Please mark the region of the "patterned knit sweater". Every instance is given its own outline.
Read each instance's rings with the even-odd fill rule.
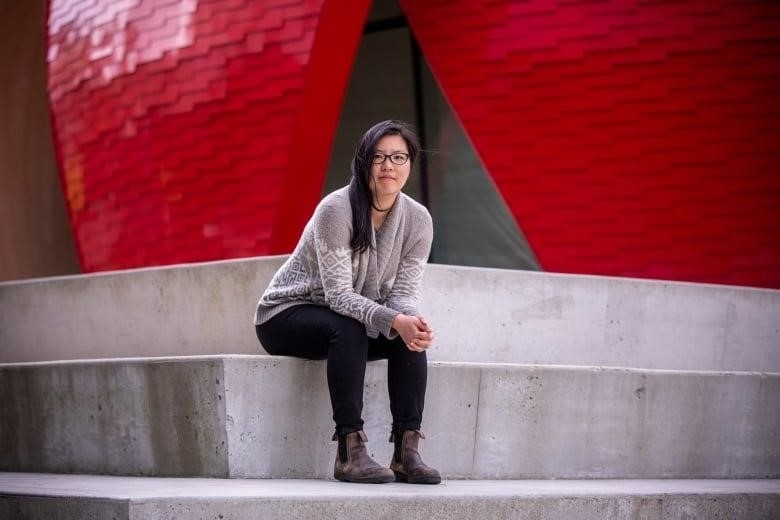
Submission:
[[[304,230],[299,242],[292,254],[276,273],[258,303],[254,319],[256,325],[263,323],[282,311],[295,305],[308,303],[327,306],[336,312],[353,318],[365,324],[368,336],[377,337],[379,332],[391,339],[398,335],[390,326],[397,313],[416,315],[420,283],[430,250],[433,235],[432,220],[426,208],[401,192],[378,232],[372,232],[372,246],[362,253],[353,252],[350,246],[352,218],[347,186],[331,193],[320,202]]]

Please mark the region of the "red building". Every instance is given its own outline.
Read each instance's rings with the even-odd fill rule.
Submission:
[[[538,269],[549,271],[780,287],[780,3],[759,1],[683,0],[661,2],[636,0],[500,2],[457,1],[221,0],[174,0],[100,1],[51,0],[48,18],[48,90],[62,183],[82,269],[94,271],[289,252],[322,193],[347,182],[351,150],[363,130],[380,119],[399,118],[418,125],[427,152],[409,192],[430,207],[436,225],[433,262]]]

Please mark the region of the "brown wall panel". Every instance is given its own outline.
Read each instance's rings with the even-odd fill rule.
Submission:
[[[53,145],[45,85],[45,56],[44,52],[45,0],[16,1],[12,0],[0,0],[0,104],[0,280],[4,280],[78,273],[80,269],[58,175]]]

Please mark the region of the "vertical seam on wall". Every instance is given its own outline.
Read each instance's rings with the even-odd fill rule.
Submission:
[[[223,398],[219,406],[220,406],[223,418],[224,442],[224,451],[223,455],[226,461],[225,470],[225,478],[233,478],[232,471],[230,453],[230,446],[228,424],[227,390],[226,371],[225,366],[226,362],[226,358],[222,357],[220,360],[220,369],[219,371],[222,383],[222,394]]]
[[[474,478],[475,460],[476,460],[479,424],[481,409],[481,398],[482,380],[483,368],[479,368],[479,378],[477,390],[476,416],[475,421],[473,442],[472,455],[472,459],[470,471],[472,478]]]

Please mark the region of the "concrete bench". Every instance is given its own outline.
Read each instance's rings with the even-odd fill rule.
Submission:
[[[421,307],[438,334],[428,359],[436,361],[602,366],[681,370],[780,372],[780,291],[710,285],[434,265],[426,267]],[[285,257],[268,257],[15,282],[0,283],[0,363],[74,359],[262,353],[251,322],[256,301]]]
[[[681,480],[449,481],[437,486],[411,486],[403,484],[366,485],[307,480],[247,480],[151,478],[68,475],[0,474],[0,518],[44,518],[52,520],[79,518],[109,518],[124,520],[203,518],[242,520],[337,518],[341,520],[363,520],[369,518],[403,518],[408,520],[539,519],[594,520],[636,518],[658,519],[678,518],[774,520],[780,516],[780,484],[776,481],[736,480]]]
[[[777,478],[780,474],[780,408],[780,374],[740,372],[728,373],[471,363],[431,362],[424,426],[427,437],[422,449],[426,460],[452,479],[600,478]],[[170,476],[296,478],[331,478],[335,447],[323,362],[264,356],[206,356],[202,357],[130,359],[8,364],[0,366],[0,470]],[[387,442],[390,421],[384,362],[369,363],[366,379],[366,406],[364,411],[370,451],[379,461],[390,462],[391,444]]]

